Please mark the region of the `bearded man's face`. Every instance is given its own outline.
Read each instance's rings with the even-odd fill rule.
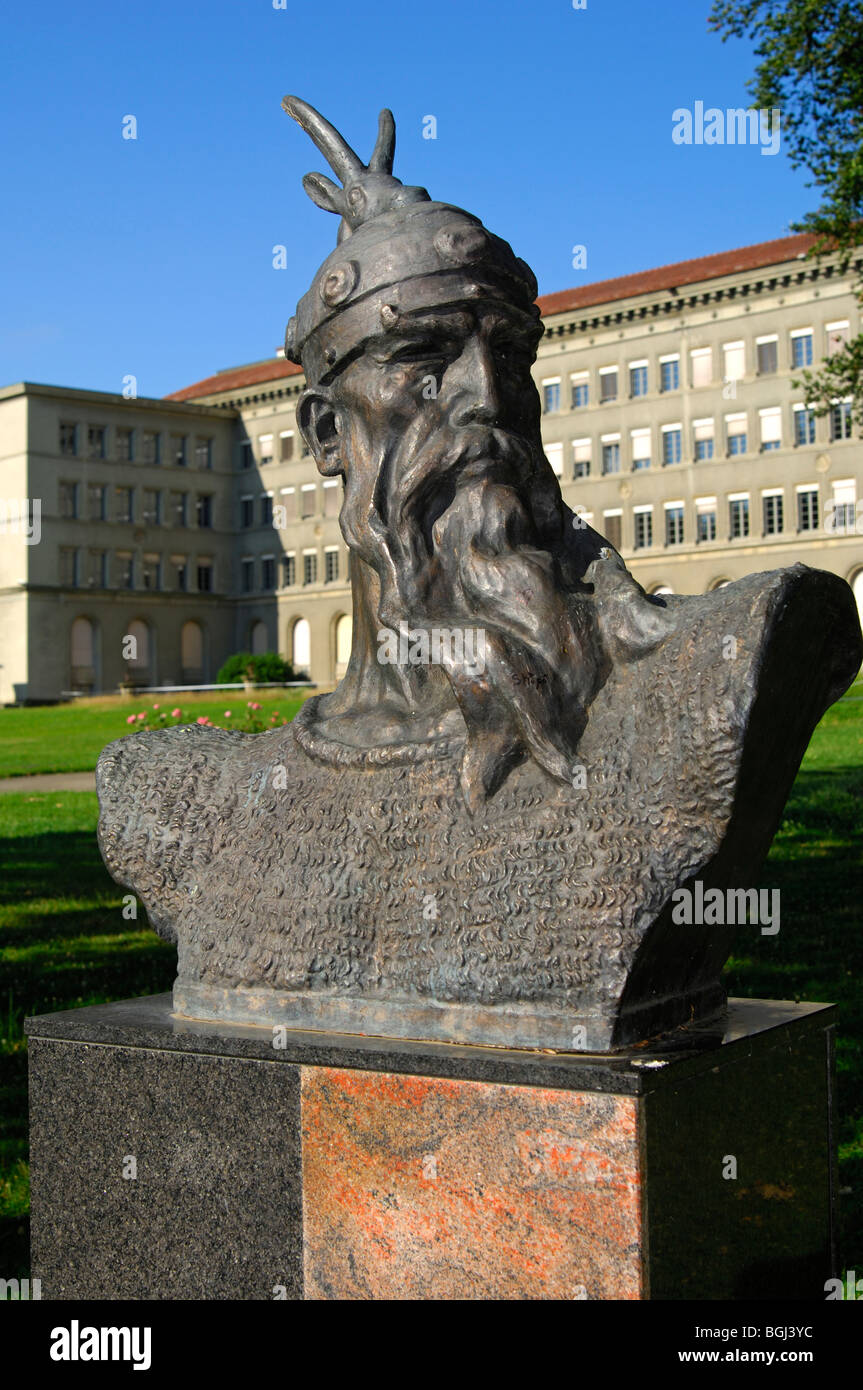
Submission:
[[[567,518],[556,479],[540,445],[540,401],[530,371],[541,329],[537,318],[503,302],[490,299],[401,316],[341,370],[329,386],[308,392],[299,417],[324,473],[343,473],[346,492],[340,520],[347,544],[376,571],[380,586],[378,618],[384,628],[481,625],[489,664],[483,676],[449,661],[444,669],[469,729],[467,776],[471,778],[471,736],[476,777],[486,793],[528,749],[556,776],[566,779],[589,702],[600,678],[589,617],[566,583]]]

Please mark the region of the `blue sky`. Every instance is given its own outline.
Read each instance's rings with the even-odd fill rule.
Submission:
[[[159,396],[219,369],[272,354],[312,273],[335,243],[337,219],[313,207],[300,186],[303,172],[327,169],[309,140],[280,108],[281,95],[292,91],[319,107],[367,159],[381,105],[391,105],[397,121],[396,175],[478,215],[535,268],[541,293],[778,236],[815,202],[803,171],[792,171],[784,152],[768,158],[753,146],[678,146],[670,138],[675,107],[743,105],[754,62],[748,42],[723,43],[706,29],[710,0],[587,0],[587,10],[573,10],[572,0],[372,0],[285,0],[143,1],[137,4],[42,1],[8,10],[3,27],[7,66],[0,99],[5,205],[0,224],[0,384],[23,379],[118,391],[126,374],[137,376],[139,395]],[[572,269],[573,245],[587,246],[587,269]],[[287,268],[274,270],[272,247],[287,245]],[[123,116],[137,120],[137,140],[122,139]],[[423,117],[436,117],[437,139],[423,139]]]

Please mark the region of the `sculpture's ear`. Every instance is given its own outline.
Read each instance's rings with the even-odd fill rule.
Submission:
[[[332,180],[320,173],[308,173],[303,178],[302,182],[305,190],[315,204],[324,210],[340,214],[344,214],[345,206],[344,191],[337,186]]]
[[[297,424],[302,436],[315,459],[319,472],[328,477],[342,475],[344,471],[341,453],[341,443],[335,411],[327,388],[318,387],[305,390],[300,397],[296,411]]]

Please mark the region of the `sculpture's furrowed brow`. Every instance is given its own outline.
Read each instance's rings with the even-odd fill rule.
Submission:
[[[521,335],[536,342],[542,336],[542,327],[538,320],[515,306],[494,305],[482,311],[481,321],[484,332],[490,336],[504,333]]]

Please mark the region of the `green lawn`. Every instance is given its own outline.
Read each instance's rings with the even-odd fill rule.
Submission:
[[[234,722],[245,713],[248,699],[261,703],[266,718],[275,710],[291,719],[311,691],[279,691],[260,690],[251,695],[241,690],[215,695],[152,695],[145,698],[124,700],[118,697],[95,698],[52,707],[0,708],[0,777],[92,770],[104,745],[128,732],[127,716],[148,710],[157,702],[166,713],[179,706],[190,717],[209,716],[212,721],[225,726],[224,712],[230,708]]]
[[[97,800],[91,793],[11,794],[0,796],[0,970],[0,1275],[25,1275],[27,1268],[26,1052],[21,1026],[24,1015],[168,990],[175,974],[175,952],[140,923],[125,922],[121,912],[122,893],[103,868],[95,838]],[[845,1267],[863,1270],[863,943],[859,905],[863,896],[863,701],[847,699],[828,712],[815,734],[762,877],[762,885],[782,889],[781,931],[773,938],[743,927],[726,975],[730,992],[747,996],[838,1002],[840,1009],[838,1064],[842,1259]],[[70,713],[63,708],[51,711],[0,711],[0,748],[12,735],[5,721],[9,714],[39,715],[31,728],[53,742],[66,742],[60,728]],[[106,725],[93,719],[77,744],[91,749],[89,759],[66,763],[65,767],[90,767],[101,743],[123,731],[116,705]],[[49,765],[32,758],[20,771],[46,770]],[[284,699],[275,706],[288,713]]]

